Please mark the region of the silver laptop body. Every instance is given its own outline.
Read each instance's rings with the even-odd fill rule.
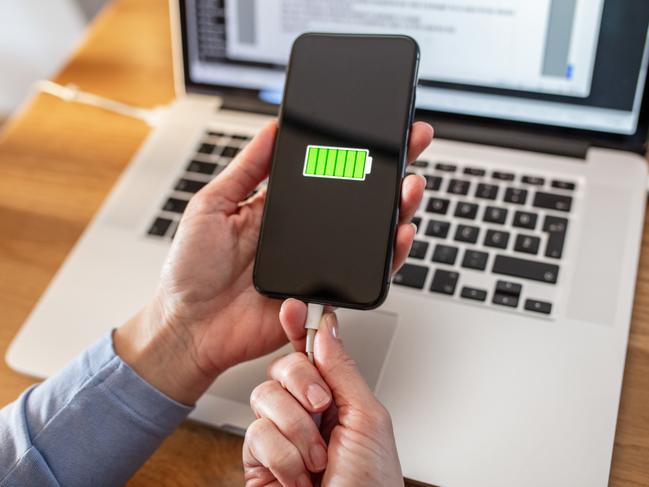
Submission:
[[[598,13],[580,14],[577,1],[549,1],[543,30],[546,50],[541,63],[547,90],[574,90],[575,104],[544,91],[526,99],[524,90],[476,86],[453,79],[421,81],[418,118],[432,121],[439,135],[411,170],[427,177],[428,188],[417,218],[417,241],[405,268],[396,276],[386,303],[376,312],[339,311],[343,339],[376,393],[392,414],[404,473],[410,479],[443,486],[607,486],[622,381],[644,213],[647,175],[643,156],[647,117],[642,107],[646,61],[646,29],[631,42],[640,53],[632,89],[634,101],[629,113],[586,106],[595,87],[599,59],[592,61],[590,95],[583,82],[554,80],[566,66],[566,15],[584,32],[588,18],[596,26],[593,58],[606,43],[609,10],[627,8],[600,1]],[[246,63],[254,55],[254,43],[263,41],[266,17],[283,13],[283,35],[317,6],[302,0],[244,1],[171,0],[175,70],[178,95],[104,202],[11,345],[5,360],[17,371],[39,377],[51,376],[98,337],[127,320],[152,296],[176,226],[188,199],[232,159],[276,109],[277,91],[281,85],[281,63],[266,61]],[[241,433],[254,417],[248,405],[249,392],[263,379],[270,356],[237,366],[223,374],[199,402],[192,419]],[[226,33],[235,45],[222,51],[204,31],[207,18],[217,23],[208,34]],[[350,29],[350,24],[331,18],[304,25],[305,30]],[[370,22],[356,2],[348,2],[342,15],[358,23]],[[259,72],[274,90],[254,85]],[[420,38],[424,72],[429,44]],[[439,62],[450,74],[454,69],[451,58]],[[486,19],[502,31],[504,19]]]

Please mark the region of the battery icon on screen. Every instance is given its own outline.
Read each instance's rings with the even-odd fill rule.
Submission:
[[[372,160],[367,149],[361,149],[308,145],[306,151],[303,175],[310,177],[332,178],[365,181],[366,175],[370,174],[372,166]]]

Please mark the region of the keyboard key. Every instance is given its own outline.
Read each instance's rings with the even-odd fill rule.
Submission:
[[[447,191],[451,194],[463,195],[467,195],[469,191],[470,182],[464,180],[454,179],[450,179]]]
[[[504,197],[504,201],[511,203],[517,204],[524,205],[527,199],[528,191],[524,189],[512,188],[507,188]]]
[[[420,168],[424,168],[428,167],[429,164],[428,161],[422,160],[416,160],[410,164],[414,167]]]
[[[464,174],[472,176],[485,176],[486,172],[484,169],[475,168],[469,167],[465,167],[463,171]]]
[[[435,169],[439,171],[448,172],[455,172],[457,168],[457,166],[453,164],[440,162],[435,165]]]
[[[461,291],[461,297],[472,300],[480,301],[484,302],[487,296],[487,292],[485,290],[464,286]]]
[[[220,156],[225,157],[232,158],[236,156],[240,150],[238,147],[228,146],[227,146],[223,148],[223,150]]]
[[[436,191],[440,189],[442,178],[437,176],[425,175],[426,183],[426,189],[429,190]]]
[[[419,259],[424,259],[426,255],[429,246],[428,242],[418,241],[419,240],[414,240],[408,257]]]
[[[545,254],[546,257],[558,259],[562,257],[563,249],[565,241],[568,223],[568,220],[564,218],[547,215],[544,221],[543,227],[543,231],[548,232],[548,237]]]
[[[498,171],[494,171],[491,175],[493,179],[496,179],[506,181],[513,181],[514,179],[514,174],[509,172]]]
[[[484,252],[477,251],[471,250],[466,250],[463,257],[462,266],[466,268],[478,270],[485,270],[487,263],[488,257],[488,253]]]
[[[186,200],[182,200],[177,198],[169,198],[162,207],[163,210],[168,211],[175,213],[183,213],[187,207],[187,203],[190,203]]]
[[[508,294],[494,293],[492,301],[495,304],[515,308],[518,306],[519,297]]]
[[[550,258],[559,259],[562,257],[563,248],[565,243],[565,234],[555,233],[550,233],[548,238],[546,247],[545,256]]]
[[[533,205],[540,208],[549,209],[566,212],[570,211],[572,203],[572,197],[543,192],[537,192],[535,195]]]
[[[499,188],[498,186],[484,183],[480,183],[477,187],[475,194],[476,198],[495,200],[498,194]]]
[[[530,311],[536,312],[544,314],[550,314],[552,310],[552,303],[531,299],[527,299],[524,306],[525,310]]]
[[[218,165],[217,164],[198,161],[192,160],[187,168],[187,171],[197,173],[210,175],[214,174],[217,170]]]
[[[428,202],[427,206],[426,211],[430,213],[442,214],[446,214],[448,210],[449,206],[449,200],[440,198],[431,197]]]
[[[431,261],[450,265],[454,265],[458,253],[458,249],[455,247],[439,244],[437,244],[435,250]]]
[[[231,138],[235,140],[246,141],[251,140],[251,137],[245,136],[243,135],[233,134],[232,133]]]
[[[476,243],[478,239],[479,233],[479,228],[474,226],[464,225],[458,225],[455,235],[455,239],[456,241],[472,243]]]
[[[207,134],[212,137],[221,137],[225,136],[225,134],[221,132],[213,131],[208,131]]]
[[[207,184],[205,182],[197,181],[182,178],[178,181],[175,187],[175,190],[185,192],[192,193],[197,193],[201,188]]]
[[[159,217],[155,219],[155,220],[149,229],[148,232],[149,235],[160,236],[164,236],[169,228],[172,222],[172,220],[164,218]]]
[[[514,217],[512,225],[516,227],[534,230],[537,222],[537,214],[528,212],[520,211],[515,211]]]
[[[182,214],[185,210],[188,203],[188,201],[175,198],[169,198],[163,206],[163,210],[171,212],[180,213]]]
[[[521,180],[523,182],[521,183],[538,186],[543,186],[545,183],[545,179],[541,177],[533,176],[523,176]]]
[[[198,153],[205,154],[211,154],[213,153],[216,146],[214,144],[204,143],[198,148]]]
[[[539,249],[540,243],[540,238],[534,236],[519,234],[516,239],[514,247],[515,251],[527,253],[532,254],[537,254]]]
[[[497,293],[513,295],[519,297],[522,291],[522,285],[515,283],[509,281],[499,280],[496,284],[495,292]]]
[[[485,246],[498,248],[503,249],[507,248],[508,243],[510,235],[508,232],[495,230],[487,230],[484,242]]]
[[[544,220],[543,229],[544,232],[555,233],[566,233],[568,225],[568,219],[551,215],[547,215]]]
[[[491,206],[487,206],[484,213],[483,220],[490,223],[504,224],[506,220],[508,212],[507,209]]]
[[[575,190],[576,186],[577,185],[573,182],[564,181],[558,180],[553,180],[551,184],[552,187],[555,188],[565,190],[571,190],[569,191]]]
[[[427,236],[445,239],[448,234],[450,226],[449,222],[440,221],[436,220],[430,220],[427,225],[426,231],[425,232]]]
[[[419,289],[423,289],[428,272],[428,267],[421,266],[405,263],[395,275],[393,279],[393,283],[400,285]]]
[[[548,264],[541,262],[524,259],[502,255],[497,255],[492,268],[493,273],[548,283],[553,284],[557,282],[559,270],[559,266],[552,264]]]
[[[421,217],[413,217],[411,221],[417,228],[416,234],[418,232],[421,225]]]
[[[438,269],[435,272],[431,286],[430,290],[433,292],[445,294],[450,295],[454,295],[459,275],[457,272],[447,271]]]
[[[471,219],[475,219],[478,210],[478,206],[477,204],[462,202],[458,202],[455,211],[455,216],[459,218]]]

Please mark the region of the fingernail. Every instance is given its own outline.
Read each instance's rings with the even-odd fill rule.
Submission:
[[[328,313],[325,315],[325,319],[328,327],[331,333],[334,338],[338,338],[339,335],[338,330],[338,324],[336,315],[333,313]]]
[[[330,401],[330,397],[326,390],[320,385],[316,383],[313,383],[308,386],[306,394],[309,401],[314,409],[318,409],[326,405]]]
[[[312,483],[309,477],[306,473],[302,473],[298,478],[296,482],[297,483],[297,487],[312,487]]]
[[[310,448],[309,452],[313,466],[317,472],[325,469],[327,462],[327,453],[322,445],[318,444],[313,444]]]
[[[415,234],[417,233],[418,229],[416,225],[417,224],[415,224],[411,222],[410,224],[413,228]]]

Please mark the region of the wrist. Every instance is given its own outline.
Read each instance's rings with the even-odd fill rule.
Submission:
[[[195,350],[193,338],[187,327],[175,325],[166,317],[158,296],[154,300],[127,322],[116,330],[113,336],[114,347],[117,354],[146,381],[165,395],[183,404],[193,405],[207,389],[218,375],[218,371],[207,372],[198,367],[194,354]]]

